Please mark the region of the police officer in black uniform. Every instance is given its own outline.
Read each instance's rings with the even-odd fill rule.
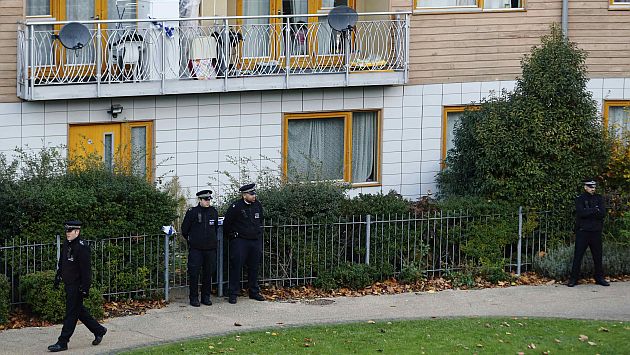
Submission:
[[[217,245],[218,213],[216,209],[211,206],[212,190],[202,190],[197,193],[198,201],[198,205],[187,210],[181,228],[182,234],[187,240],[189,249],[188,258],[189,292],[190,305],[196,307],[200,307],[199,296],[199,278],[201,270],[201,302],[205,305],[212,305],[210,296],[211,292],[211,281],[212,277],[216,271],[217,257],[216,251]]]
[[[52,352],[64,351],[68,349],[67,345],[76,327],[78,319],[96,336],[91,344],[96,345],[100,344],[107,330],[94,319],[83,305],[83,299],[88,297],[91,284],[91,262],[90,249],[87,243],[80,238],[81,221],[73,220],[65,222],[64,226],[66,234],[66,240],[63,244],[54,285],[56,289],[63,280],[66,294],[66,311],[61,334],[55,344],[49,346],[48,350]]]
[[[243,265],[247,265],[248,271],[248,277],[249,297],[258,301],[266,300],[260,291],[257,279],[262,252],[263,219],[263,206],[256,198],[255,183],[242,186],[239,190],[243,198],[231,204],[226,213],[223,225],[225,234],[230,238],[229,296],[228,303],[235,304],[240,291],[241,272]]]
[[[609,286],[609,283],[604,279],[602,261],[602,237],[603,221],[606,215],[606,207],[603,199],[601,195],[595,193],[596,183],[593,179],[584,180],[584,192],[575,199],[576,213],[576,238],[574,255],[571,276],[567,286],[572,287],[576,285],[580,275],[580,270],[583,256],[587,248],[590,247],[591,252],[594,264],[594,276],[597,284],[604,286]]]

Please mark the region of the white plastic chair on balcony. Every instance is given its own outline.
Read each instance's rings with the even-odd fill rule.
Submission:
[[[123,42],[121,47],[119,47],[120,54],[119,57],[119,62],[124,79],[128,79],[130,74],[133,81],[139,80],[139,75],[142,52],[142,42],[134,41],[129,41],[127,42]],[[130,71],[126,70],[128,65],[131,69]]]
[[[215,67],[217,62],[217,40],[212,36],[203,36],[192,39],[189,50],[188,61],[188,66],[191,77],[200,80],[214,79],[217,75]]]

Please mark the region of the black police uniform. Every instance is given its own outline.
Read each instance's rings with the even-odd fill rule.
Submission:
[[[230,302],[234,303],[240,291],[241,272],[243,265],[247,265],[248,271],[248,278],[249,296],[259,300],[263,299],[260,294],[260,288],[257,280],[262,251],[263,219],[263,208],[261,203],[257,200],[252,203],[248,203],[242,199],[233,203],[227,210],[223,224],[225,235],[230,238],[230,253],[229,282]]]
[[[91,284],[91,257],[90,248],[88,244],[79,236],[71,241],[66,240],[63,244],[57,270],[56,285],[60,278],[64,283],[66,295],[66,311],[61,333],[56,344],[48,348],[53,351],[65,350],[70,339],[76,327],[78,319],[95,335],[96,339],[93,344],[98,345],[103,336],[107,332],[106,328],[99,324],[89,313],[83,304],[83,299],[87,297]],[[60,347],[54,348],[55,345]]]
[[[201,300],[202,303],[208,305],[212,304],[210,299],[211,289],[211,279],[216,271],[217,258],[216,253],[217,244],[218,214],[217,210],[213,206],[205,207],[198,205],[189,209],[186,213],[181,227],[182,235],[187,239],[189,250],[188,257],[189,295],[190,301],[193,306],[198,306],[199,298],[199,282],[200,270],[202,275]]]
[[[584,192],[575,199],[576,215],[576,239],[574,256],[570,284],[574,284],[580,277],[580,270],[582,259],[587,247],[590,247],[591,252],[594,264],[594,275],[598,283],[606,283],[604,279],[602,261],[602,239],[603,221],[606,215],[606,208],[602,196],[598,194],[592,194]]]

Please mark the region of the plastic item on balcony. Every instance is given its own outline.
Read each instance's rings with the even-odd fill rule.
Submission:
[[[159,21],[162,19],[177,17],[179,13],[179,0],[138,0],[138,18],[144,19],[151,18],[157,20],[153,22],[139,22],[138,26],[145,39],[146,54],[143,58],[144,62],[142,67],[146,68],[146,75],[148,80],[159,80],[163,77],[165,79],[178,79],[180,67],[180,48],[179,21]]]
[[[192,77],[199,80],[214,79],[217,75],[216,67],[217,63],[217,46],[218,44],[216,38],[212,36],[203,36],[192,39],[191,44],[190,43],[188,66]]]

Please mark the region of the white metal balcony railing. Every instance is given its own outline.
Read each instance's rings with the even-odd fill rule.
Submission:
[[[326,15],[308,14],[309,23],[299,22],[306,16],[258,16],[189,18],[185,19],[107,20],[81,22],[90,29],[91,39],[82,49],[70,50],[63,47],[56,36],[62,26],[69,22],[42,21],[21,23],[18,32],[18,96],[27,100],[36,100],[60,98],[101,97],[179,93],[334,86],[402,84],[407,81],[408,71],[409,13],[361,13],[355,28],[347,37],[327,26]],[[372,80],[353,80],[353,73],[374,73]],[[327,80],[307,80],[305,75],[336,74]],[[78,91],[77,85],[87,85]]]

